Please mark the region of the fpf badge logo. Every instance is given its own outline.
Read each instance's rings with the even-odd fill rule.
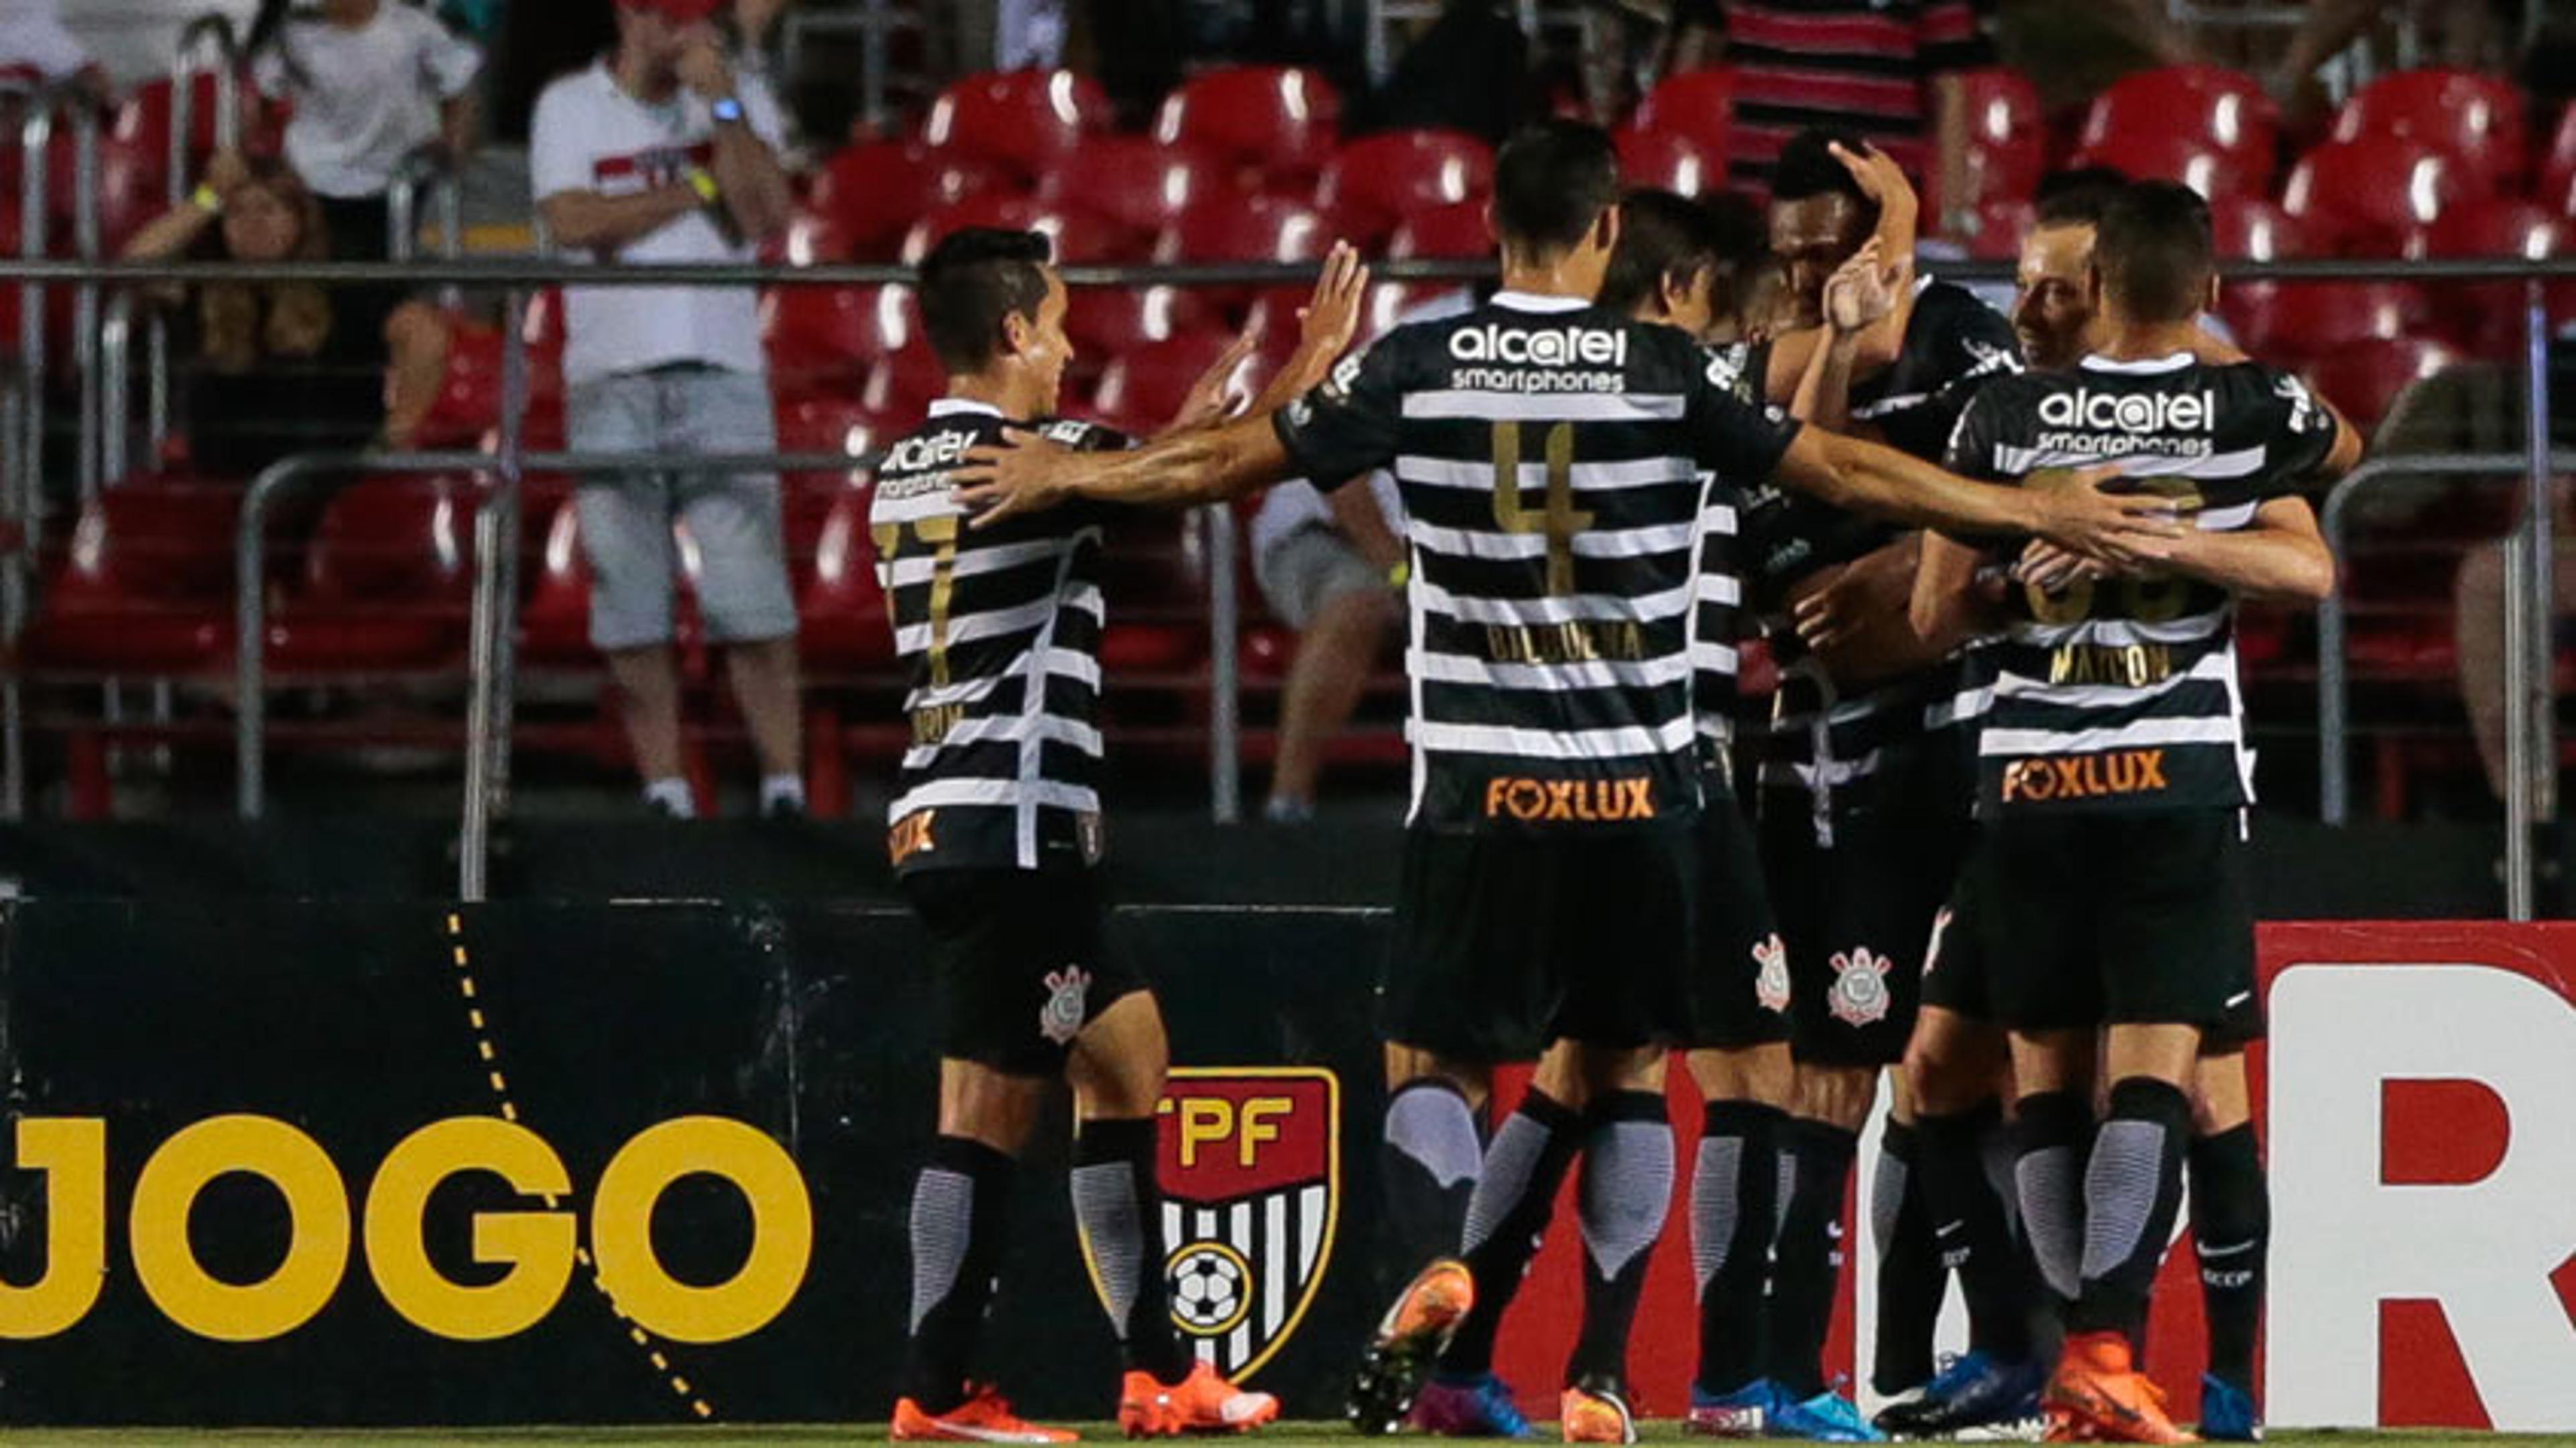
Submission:
[[[1174,1068],[1160,1108],[1160,1162],[1173,1319],[1196,1355],[1232,1378],[1246,1378],[1267,1363],[1291,1337],[1316,1298],[1331,1258],[1341,1197],[1338,1079],[1322,1068]]]

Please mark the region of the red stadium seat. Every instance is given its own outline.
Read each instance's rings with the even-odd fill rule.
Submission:
[[[500,424],[506,358],[500,329],[473,318],[450,316],[448,361],[441,391],[416,440],[420,447],[433,449],[481,446]],[[524,427],[529,447],[559,446],[563,433],[564,386],[561,369],[561,294],[556,290],[537,293],[524,317],[523,336],[528,337],[529,391]]]
[[[1969,239],[1971,257],[1981,260],[2013,261],[2018,259],[2023,242],[2036,223],[2036,208],[2031,201],[2009,198],[1993,198],[1978,207],[1974,232]]]
[[[2090,152],[2125,138],[2166,136],[2196,141],[2236,158],[2243,169],[2266,186],[2278,160],[2279,109],[2254,76],[2215,67],[2190,65],[2135,72],[2121,78],[2093,101],[2080,134],[2079,150]]]
[[[861,407],[872,416],[886,418],[906,427],[923,414],[929,403],[946,393],[946,371],[930,348],[925,337],[879,358],[870,370],[859,397]]]
[[[1091,410],[1109,424],[1133,435],[1144,436],[1159,430],[1173,418],[1191,388],[1224,351],[1229,341],[1222,332],[1197,332],[1148,345],[1111,360],[1094,393]]]
[[[540,666],[593,666],[598,659],[587,638],[591,579],[579,535],[577,497],[567,494],[544,519],[531,509],[525,522],[542,530],[543,548],[529,591],[520,612],[520,653],[530,664]]]
[[[2420,69],[2381,76],[2352,97],[2337,114],[2331,135],[2336,141],[2356,141],[2378,137],[2411,140],[2447,156],[2494,191],[2518,191],[2529,173],[2529,139],[2525,97],[2509,78],[2448,69]]]
[[[2330,248],[2348,255],[2389,256],[2406,248],[2444,211],[2486,191],[2450,157],[2420,143],[2399,138],[2375,137],[2323,143],[2307,152],[2292,170],[2281,204]]]
[[[2425,254],[2438,257],[2497,257],[2544,261],[2576,251],[2576,222],[2533,202],[2490,198],[2456,207],[2440,216],[2425,238]],[[2511,282],[2444,284],[2439,292],[2457,303],[2440,308],[2441,331],[2448,339],[2478,355],[2500,357],[2513,353],[2526,338],[2525,287]],[[2576,318],[2576,283],[2550,283],[2545,292],[2548,315],[2557,324]]]
[[[158,674],[195,672],[229,659],[235,650],[235,537],[243,491],[236,486],[198,481],[136,481],[104,489],[84,506],[61,571],[46,590],[44,610],[23,641],[24,656],[41,669]]]
[[[1346,145],[1324,170],[1317,193],[1317,206],[1334,221],[1340,235],[1360,245],[1371,244],[1393,232],[1399,223],[1426,210],[1483,198],[1492,188],[1493,150],[1477,137],[1450,130],[1421,129],[1379,133]]]
[[[2183,182],[2207,198],[2264,196],[2271,180],[2268,163],[2259,166],[2242,153],[2221,149],[2200,138],[2175,131],[2123,130],[2081,150],[2074,159],[2077,165],[2110,166],[2135,179],[2162,179]]]
[[[816,214],[829,220],[833,235],[846,243],[851,257],[861,260],[892,260],[913,222],[938,209],[1006,184],[1006,173],[990,163],[958,151],[934,149],[915,142],[877,141],[857,144],[832,155],[817,176],[808,202]]]
[[[1258,196],[1192,208],[1158,239],[1153,257],[1156,262],[1301,262],[1321,259],[1333,239],[1329,224],[1319,213],[1299,202],[1276,196]],[[1250,303],[1253,288],[1205,288],[1213,303],[1232,308]]]
[[[1690,188],[1666,186],[1690,195],[1717,182],[1729,150],[1734,87],[1732,71],[1713,67],[1675,73],[1662,79],[1639,105],[1621,139],[1623,167],[1631,172],[1630,184],[1658,184],[1636,173],[1651,169],[1629,156],[1627,135],[1671,137],[1687,142],[1704,161],[1714,162],[1718,170]]]
[[[283,675],[409,671],[453,665],[466,653],[471,602],[473,523],[484,492],[470,476],[388,476],[363,480],[333,495],[308,546],[302,585],[271,621],[268,644],[270,668]]]
[[[2576,215],[2576,106],[2570,106],[2562,115],[2547,152],[2540,164],[2535,196],[2539,201],[2564,215]]]
[[[1076,364],[1092,364],[1084,370],[1094,372],[1113,358],[1139,347],[1186,333],[1222,328],[1223,322],[1214,306],[1196,289],[1157,285],[1142,287],[1085,287],[1071,290],[1066,328],[1076,347]]]
[[[1724,150],[1711,150],[1688,134],[1665,131],[1639,131],[1632,127],[1620,130],[1614,135],[1625,183],[1632,187],[1649,187],[1691,196],[1722,190],[1726,182],[1726,158]]]
[[[885,596],[878,580],[868,520],[869,491],[849,490],[836,497],[821,531],[810,573],[799,597],[799,659],[810,674],[848,674],[886,668],[896,656]]]
[[[166,76],[141,83],[127,96],[109,132],[114,139],[168,157],[173,121],[174,84]],[[194,77],[192,124],[188,147],[193,164],[214,152],[219,138],[217,77],[208,72]],[[247,143],[258,128],[260,107],[258,93],[245,79],[238,92],[243,134]]]
[[[904,287],[833,287],[789,285],[774,288],[762,299],[760,317],[769,360],[781,394],[795,397],[817,392],[845,395],[854,390],[874,361],[911,344],[920,334],[910,290]]]
[[[1232,168],[1199,149],[1181,144],[1165,145],[1147,137],[1114,135],[1087,138],[1079,148],[1055,162],[1039,181],[1036,197],[1050,207],[1083,209],[1150,239],[1196,202],[1238,191]]]
[[[841,453],[856,461],[894,438],[897,430],[853,400],[834,398],[809,398],[780,402],[775,410],[779,450],[788,453]],[[786,480],[791,490],[840,490],[856,485],[866,474],[855,468],[846,471],[790,473]]]
[[[1079,210],[1052,208],[1029,197],[985,192],[920,218],[905,237],[900,258],[906,265],[917,265],[941,239],[958,230],[986,227],[1040,231],[1049,236],[1057,263],[1086,263],[1140,259],[1143,249],[1113,223]]]
[[[1086,136],[1108,130],[1114,118],[1109,100],[1096,82],[1069,70],[1026,69],[970,75],[953,83],[937,95],[923,128],[923,137],[932,147],[950,147],[1010,168],[1024,178],[1036,179],[1078,148]]]
[[[2026,77],[2010,69],[1988,68],[1961,74],[1968,123],[1966,195],[1961,198],[1940,197],[1938,176],[1926,177],[1926,195],[1936,217],[1962,204],[1971,209],[1989,199],[2029,199],[2047,165],[2047,126],[2037,91]]]
[[[1320,72],[1296,68],[1249,66],[1211,70],[1190,78],[1164,102],[1155,130],[1156,139],[1166,144],[1184,142],[1204,148],[1225,163],[1283,180],[1317,176],[1331,157],[1339,139],[1340,97]]]
[[[1487,215],[1488,202],[1472,199],[1413,213],[1397,228],[1387,245],[1388,256],[1397,259],[1482,259],[1494,255],[1497,246]]]
[[[2427,323],[2430,306],[2420,289],[2394,283],[2305,282],[2281,285],[2276,293],[2254,302],[2225,306],[2227,291],[2222,289],[2222,309],[2248,353],[2271,360],[2302,361],[2321,358],[2362,343],[2378,344],[2421,331]]]
[[[2459,355],[2444,343],[2433,338],[2410,336],[2335,350],[2317,359],[2307,369],[2307,375],[2322,394],[2360,428],[2368,430],[2383,420],[2405,389],[2460,361]]]

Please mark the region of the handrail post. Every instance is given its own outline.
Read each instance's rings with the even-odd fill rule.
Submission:
[[[2519,880],[2509,882],[2509,897],[2518,889],[2524,910],[2511,919],[2530,919],[2537,905],[2537,860],[2528,831],[2555,817],[2557,760],[2555,723],[2553,614],[2554,576],[2554,509],[2552,503],[2548,374],[2548,318],[2542,285],[2535,280],[2526,284],[2526,462],[2523,503],[2524,531],[2516,545],[2526,552],[2523,590],[2509,594],[2508,605],[2523,612],[2522,649],[2510,656],[2508,677],[2523,705],[2523,726],[2528,732],[2524,768],[2513,781],[2523,792],[2520,826],[2514,841],[2523,847]]]
[[[2506,808],[2505,879],[2508,921],[2519,923],[2533,919],[2536,876],[2532,834],[2535,767],[2531,757],[2534,734],[2530,693],[2526,686],[2531,650],[2528,634],[2531,614],[2523,595],[2532,591],[2527,519],[2507,546],[2503,576],[2503,645],[2506,658]]]
[[[236,734],[237,814],[242,820],[259,820],[264,812],[265,672],[265,520],[278,498],[310,476],[349,467],[354,459],[346,455],[302,454],[282,459],[257,475],[244,497],[236,535]]]
[[[54,120],[53,110],[40,95],[31,101],[21,129],[21,254],[26,261],[42,260],[45,249],[50,145]],[[31,280],[20,284],[20,358],[33,387],[41,387],[46,371],[47,324],[45,283]],[[28,533],[21,546],[35,546],[41,499],[45,451],[45,409],[31,399],[25,413],[20,463],[26,496],[38,503],[21,522]]]
[[[95,497],[103,482],[99,424],[101,417],[100,348],[100,285],[94,278],[79,282],[75,291],[74,349],[80,389],[79,436],[79,483],[83,501]],[[89,92],[75,84],[59,88],[55,94],[72,108],[75,143],[75,241],[77,254],[85,263],[102,260],[100,106]]]
[[[1208,553],[1210,652],[1210,791],[1212,820],[1220,824],[1233,824],[1241,821],[1240,615],[1235,518],[1230,503],[1218,502],[1203,509]]]
[[[488,899],[490,832],[496,810],[506,808],[508,754],[514,706],[512,668],[515,600],[510,591],[517,549],[515,519],[525,454],[523,433],[528,365],[524,332],[528,292],[513,287],[505,305],[502,433],[494,488],[476,517],[476,577],[469,652],[471,676],[465,787],[460,828],[459,899],[471,904]]]
[[[2335,484],[2323,502],[2321,532],[2336,569],[2334,585],[2318,607],[2318,713],[2321,822],[2338,828],[2348,823],[2350,805],[2348,612],[2345,597],[2346,576],[2341,564],[2345,549],[2345,514],[2349,501],[2366,478],[2377,475],[2378,463],[2367,463]]]
[[[98,414],[100,471],[104,483],[121,481],[129,475],[132,417],[131,378],[135,293],[122,288],[109,297],[100,330],[100,356],[101,394]]]
[[[20,419],[28,406],[26,375],[12,372],[0,388],[0,465],[8,468],[9,478],[0,485],[0,507],[19,528],[0,571],[0,627],[13,660],[27,623],[29,608],[28,565],[24,528],[25,500],[30,494],[21,487],[16,455],[21,443]],[[23,694],[19,670],[13,665],[0,692],[0,816],[14,822],[24,818],[25,795]]]

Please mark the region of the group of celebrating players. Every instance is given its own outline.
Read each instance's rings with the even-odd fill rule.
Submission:
[[[2268,1215],[2241,1054],[2260,1029],[2243,833],[2253,790],[2231,639],[2237,600],[2314,603],[2334,579],[2305,491],[2358,461],[2356,433],[2293,377],[2244,357],[2204,325],[2217,288],[2208,209],[2184,186],[2081,177],[2044,203],[2010,321],[1957,287],[1912,276],[1916,201],[1897,167],[1859,143],[1808,132],[1782,155],[1769,212],[1622,188],[1606,133],[1552,121],[1502,148],[1493,201],[1501,290],[1348,354],[1369,277],[1346,246],[1326,259],[1292,358],[1232,417],[1217,373],[1150,443],[1053,417],[1067,355],[1065,290],[1036,234],[961,231],[923,263],[918,299],[951,388],[879,469],[871,519],[910,690],[913,739],[890,814],[897,875],[928,932],[944,1032],[937,1139],[912,1199],[912,1348],[893,1422],[896,1438],[1056,1443],[969,1371],[1004,1237],[1013,1166],[1057,1080],[1076,1096],[1072,1194],[1087,1266],[1127,1357],[1117,1421],[1130,1436],[1254,1428],[1279,1412],[1181,1347],[1167,1304],[1154,1126],[1168,1046],[1146,982],[1102,949],[1097,895],[1101,535],[1126,510],[1219,502],[1298,475],[1327,488],[1390,469],[1404,502],[1412,797],[1394,934],[1379,993],[1390,1089],[1382,1148],[1385,1248],[1410,1276],[1366,1352],[1349,1411],[1360,1428],[1522,1438],[1533,1431],[1491,1366],[1497,1331],[1577,1161],[1584,1314],[1558,1413],[1566,1442],[1634,1442],[1626,1344],[1680,1168],[1664,1096],[1675,1052],[1707,1102],[1688,1192],[1700,1328],[1688,1427],[1719,1438],[2040,1437],[2061,1441],[2189,1442],[2134,1359],[2188,1169],[2211,1344],[2202,1426],[2212,1437],[2259,1438],[2251,1387]],[[1895,1099],[1868,1211],[1880,1259],[1875,1425],[1824,1374],[1848,1178],[1884,1073]],[[1738,647],[1763,636],[1780,668],[1773,710],[1736,757]],[[1971,1350],[1936,1369],[1932,1324],[1951,1273],[1970,1312]],[[1487,1130],[1496,1066],[1537,1062],[1517,1109]]]

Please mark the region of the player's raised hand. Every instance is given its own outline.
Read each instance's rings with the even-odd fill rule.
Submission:
[[[1919,211],[1919,202],[1915,191],[1900,165],[1879,148],[1865,144],[1857,152],[1837,142],[1829,145],[1830,152],[1851,175],[1866,197],[1882,209],[1892,205],[1901,206],[1909,215]]]
[[[1369,285],[1370,271],[1349,242],[1336,242],[1325,259],[1314,291],[1299,313],[1301,332],[1300,353],[1316,352],[1329,361],[1347,348],[1355,334]]]
[[[1256,347],[1257,333],[1249,326],[1235,338],[1193,384],[1169,423],[1155,435],[1160,437],[1211,425],[1231,415],[1241,399],[1236,383],[1239,371]]]
[[[1858,333],[1889,316],[1896,307],[1898,270],[1887,266],[1881,241],[1874,236],[1828,278],[1824,294],[1826,317],[1831,328],[1846,336]]]
[[[951,473],[953,496],[970,515],[969,529],[984,529],[1016,515],[1039,512],[1056,505],[1072,492],[1067,470],[1074,457],[1071,450],[1032,430],[1006,426],[1004,443],[970,449],[963,464]]]

